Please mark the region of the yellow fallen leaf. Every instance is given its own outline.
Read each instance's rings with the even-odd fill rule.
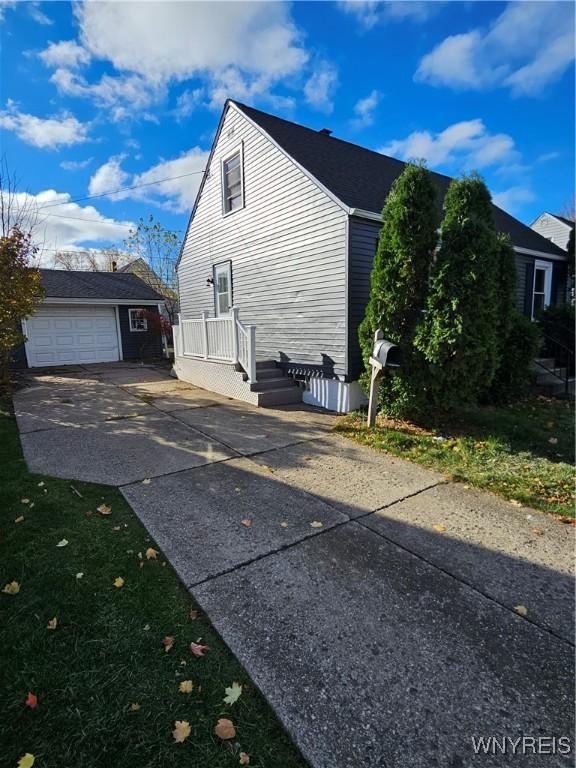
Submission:
[[[323,527],[323,523],[319,521],[313,521],[310,523],[310,527],[315,528],[319,528]]]
[[[262,468],[267,471],[271,473],[275,473],[274,472],[273,468],[268,465],[261,465]]]
[[[243,526],[248,528],[252,526],[252,519],[246,518],[241,520],[241,523]]]
[[[31,753],[27,753],[21,757],[17,764],[17,768],[31,768],[34,764],[35,760],[35,756]]]
[[[52,618],[54,619],[49,620],[47,625],[47,629],[51,630],[55,630],[57,627],[58,621],[56,617]]]
[[[175,641],[175,637],[173,636],[167,636],[163,638],[162,643],[164,646],[165,652],[169,652],[172,648],[174,645]]]
[[[124,583],[125,583],[123,578],[122,577],[118,577],[114,580],[113,584],[116,588],[120,588],[123,587]]]
[[[134,712],[140,710],[141,706],[139,703],[132,703],[130,706],[130,710]]]
[[[156,559],[158,554],[158,551],[153,548],[149,547],[146,551],[145,554],[147,559]]]
[[[20,586],[17,581],[13,581],[7,584],[6,584],[2,591],[7,594],[13,595],[18,594],[20,590]]]
[[[522,507],[522,502],[519,501],[515,499],[510,499],[510,503],[514,506],[520,507],[521,505]]]
[[[515,606],[514,607],[515,612],[521,616],[526,616],[528,612],[526,606],[520,604]]]
[[[145,478],[142,482],[142,484],[147,485],[149,485],[151,482],[150,478]]]
[[[175,721],[175,727],[172,733],[175,742],[180,743],[185,741],[190,735],[191,731],[191,727],[187,721]]]
[[[62,539],[62,540],[58,542],[57,547],[62,548],[68,545],[68,543],[69,543],[67,539]]]
[[[540,535],[538,536],[544,535],[544,531],[541,529],[537,528],[533,528],[531,532],[535,535]]]
[[[27,498],[22,498],[21,501],[22,504],[29,504],[30,502],[31,501]]]
[[[186,681],[181,681],[179,685],[179,692],[184,693],[191,693],[193,689],[193,682],[190,680],[184,680]]]
[[[23,515],[22,515],[18,517],[14,520],[15,523],[19,523],[23,521],[25,519]]]
[[[109,515],[113,512],[112,511],[111,507],[105,504],[103,504],[98,507],[97,506],[97,511],[101,514],[105,516]]]
[[[235,703],[238,699],[242,693],[242,685],[236,682],[233,682],[231,687],[225,688],[225,693],[226,695],[223,700],[227,704],[231,705]]]
[[[250,761],[250,758],[248,754],[244,752],[240,752],[239,757],[239,764],[242,765],[249,765]]]
[[[446,531],[446,527],[444,525],[440,524],[433,524],[432,527],[434,530],[440,533],[441,533]]]
[[[236,730],[234,724],[228,719],[222,718],[224,719],[219,719],[213,731],[216,736],[223,740],[228,740],[234,738],[236,734]]]

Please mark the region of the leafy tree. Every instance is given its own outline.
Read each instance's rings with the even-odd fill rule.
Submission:
[[[32,314],[41,302],[43,297],[39,269],[31,268],[29,265],[37,250],[32,244],[30,235],[15,227],[9,234],[0,236],[0,374],[3,385],[9,384],[10,370],[13,348],[26,340],[21,328],[21,320]]]
[[[511,313],[504,355],[494,377],[489,395],[493,402],[501,404],[512,402],[520,399],[528,393],[531,381],[531,365],[541,346],[542,340],[539,326],[516,309]]]
[[[494,226],[490,194],[483,180],[476,174],[451,182],[444,201],[444,218],[441,229],[441,243],[432,277],[426,317],[417,332],[415,344],[431,365],[430,392],[432,403],[443,410],[462,404],[476,402],[481,392],[486,391],[492,382],[498,365],[500,349],[498,330],[499,322],[499,299],[496,289],[498,270],[497,257],[503,245],[499,240]]]
[[[417,401],[423,393],[422,358],[412,346],[412,339],[426,302],[431,264],[437,241],[438,219],[435,187],[430,172],[421,164],[408,164],[402,174],[395,180],[385,203],[382,215],[383,224],[371,275],[371,290],[364,318],[359,328],[359,337],[366,369],[370,370],[368,359],[372,351],[375,330],[381,328],[385,338],[400,345],[402,349],[402,367],[392,376],[384,378],[380,390],[380,406],[389,413],[404,413],[418,408]]]

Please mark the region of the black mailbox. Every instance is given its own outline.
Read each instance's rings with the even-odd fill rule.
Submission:
[[[401,364],[401,352],[399,347],[395,344],[389,341],[383,339],[375,342],[372,355],[370,359],[371,364],[379,368],[398,368]]]

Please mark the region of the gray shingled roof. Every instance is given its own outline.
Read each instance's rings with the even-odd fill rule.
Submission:
[[[96,272],[41,269],[41,281],[47,298],[126,300],[163,302],[164,298],[136,276],[130,273],[106,272]]]
[[[348,207],[361,209],[369,212],[380,213],[393,182],[403,171],[405,163],[396,159],[320,132],[274,116],[234,101],[237,107],[256,123],[294,159]],[[496,206],[493,206],[495,223],[499,231],[509,234],[514,245],[532,250],[565,256],[565,252],[527,226]],[[450,177],[432,172],[442,200],[451,180]]]

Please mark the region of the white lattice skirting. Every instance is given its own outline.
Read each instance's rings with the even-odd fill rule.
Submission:
[[[258,404],[258,393],[250,390],[249,383],[243,380],[243,373],[236,370],[234,364],[210,361],[197,358],[176,356],[175,360],[174,369],[179,379],[204,389],[256,405]]]

